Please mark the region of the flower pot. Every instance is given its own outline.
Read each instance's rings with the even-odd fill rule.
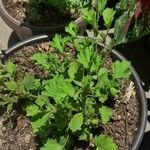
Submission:
[[[35,35],[42,34],[50,34],[52,35],[53,33],[62,32],[64,31],[66,24],[58,25],[59,26],[47,27],[45,26],[41,27],[32,25],[28,23],[23,23],[19,21],[12,17],[6,9],[6,1],[4,0],[0,0],[0,15],[4,21],[9,27],[15,31],[17,35],[20,39],[21,40],[31,37]],[[80,30],[81,33],[85,30],[86,24],[83,20],[82,18],[77,18],[75,21],[75,22],[78,26]]]
[[[147,119],[147,103],[143,89],[141,84],[140,79],[138,75],[133,67],[131,67],[132,73],[132,81],[134,82],[136,91],[138,98],[140,108],[139,109],[139,118],[137,130],[132,143],[130,147],[130,150],[137,150],[139,147],[143,137],[146,123]],[[12,54],[16,52],[20,49],[25,46],[30,45],[33,43],[40,42],[45,42],[49,41],[49,37],[46,35],[39,35],[18,43],[18,44],[15,45],[11,47],[5,51],[0,55],[0,59],[2,59],[4,61]],[[113,50],[111,56],[114,60],[126,60],[120,53],[115,50]],[[100,44],[99,45],[100,47],[104,47],[104,45]]]

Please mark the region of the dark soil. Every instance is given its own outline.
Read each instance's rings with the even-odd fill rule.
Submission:
[[[28,13],[29,8],[28,4],[26,2],[20,1],[10,0],[6,0],[6,8],[12,17],[19,21],[23,23],[31,23],[32,25],[46,27],[50,27],[60,25],[65,25],[71,21],[73,19],[75,19],[74,16],[69,15],[64,15],[59,12],[53,8],[50,8],[46,6],[40,6],[42,7],[38,9],[39,13],[38,14],[42,15],[38,21],[32,21],[29,16],[30,16],[29,11]],[[36,19],[36,16],[32,18]]]
[[[37,144],[35,141],[35,137],[32,132],[32,128],[30,124],[30,122],[27,118],[15,111],[14,111],[10,113],[4,113],[0,118],[0,150],[36,150]]]
[[[120,91],[118,97],[116,97],[112,103],[108,104],[108,105],[113,107],[113,114],[111,120],[111,122],[106,125],[101,124],[100,127],[102,132],[112,137],[116,143],[118,147],[118,150],[129,150],[136,133],[138,129],[139,121],[138,123],[139,117],[139,102],[137,97],[136,90],[134,84],[131,80],[121,80],[120,83]],[[34,46],[28,46],[24,47],[14,54],[12,57],[14,61],[18,66],[19,68],[25,72],[31,73],[31,74],[40,76],[44,77],[48,75],[47,74],[37,67],[35,67],[33,63],[30,59],[31,56],[35,53],[40,51],[41,53],[42,51],[47,52],[53,50],[49,48],[49,44],[50,43],[46,42],[45,43],[35,44],[32,45]],[[111,60],[109,56],[106,60],[106,65],[110,66],[112,62],[112,58]],[[12,133],[12,128],[8,129],[8,132]],[[13,150],[17,150],[15,149],[10,149]],[[19,133],[14,133],[17,134]]]

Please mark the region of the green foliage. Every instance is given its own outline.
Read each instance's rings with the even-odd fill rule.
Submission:
[[[114,20],[115,11],[113,9],[107,8],[103,11],[103,12],[102,16],[103,14],[104,23],[107,28],[110,28],[111,25],[113,20]]]
[[[90,0],[20,0],[18,1],[22,1],[28,4],[27,15],[29,19],[30,22],[33,23],[39,23],[42,17],[43,13],[42,14],[43,10],[42,11],[43,7],[47,9],[51,9],[56,11],[58,13],[63,16],[70,14],[71,16],[71,13],[78,13],[79,9],[85,7],[89,6],[90,8],[92,1]]]
[[[107,1],[100,0],[98,7],[98,12],[93,9],[89,10],[88,8],[82,10],[83,18],[92,25],[94,32],[94,38],[90,38],[86,37],[80,38],[77,36],[78,30],[74,23],[70,23],[68,27],[66,27],[66,32],[70,34],[70,36],[63,37],[57,34],[50,43],[51,49],[50,47],[51,53],[37,53],[31,56],[31,60],[35,65],[35,66],[43,69],[43,71],[49,72],[49,76],[45,79],[39,77],[21,73],[21,75],[18,74],[19,71],[13,63],[9,61],[4,65],[0,64],[0,79],[1,83],[0,88],[0,106],[8,106],[8,109],[13,108],[13,105],[19,101],[23,100],[23,109],[26,108],[26,115],[30,118],[33,131],[41,140],[42,145],[41,150],[47,150],[51,149],[62,150],[68,149],[73,146],[72,137],[76,137],[76,141],[80,140],[89,142],[89,145],[98,150],[116,150],[117,147],[113,140],[109,137],[100,133],[93,134],[93,130],[98,130],[100,125],[109,123],[113,111],[111,106],[109,106],[107,102],[111,103],[117,95],[119,91],[120,80],[124,80],[130,77],[131,73],[130,67],[130,63],[126,61],[117,61],[110,64],[106,64],[107,59],[105,55],[109,53],[108,49],[101,49],[97,44],[97,39],[98,33],[97,31],[99,15],[103,16],[107,28],[109,28],[113,20],[115,12],[111,9],[105,7]]]
[[[99,109],[99,111],[101,115],[101,117],[102,123],[106,124],[110,119],[110,118],[112,114],[112,109],[105,106],[101,106],[103,107]]]
[[[109,137],[103,134],[102,134],[100,135],[99,136],[95,138],[96,146],[97,146],[96,150],[117,150],[117,146],[116,145],[113,141],[114,140]]]
[[[39,149],[42,150],[64,150],[63,146],[58,143],[54,140],[48,140],[42,148]]]
[[[72,119],[70,120],[69,125],[70,131],[71,129],[73,133],[74,132],[78,130],[81,130],[81,127],[83,123],[83,114],[81,113],[77,113],[79,114],[74,115]]]
[[[129,78],[130,74],[131,76],[130,64],[131,66],[130,62],[126,61],[121,61],[123,62],[115,61],[117,62],[113,63],[112,67],[113,73],[115,78]]]

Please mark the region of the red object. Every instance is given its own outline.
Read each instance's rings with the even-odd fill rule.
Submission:
[[[142,12],[146,9],[147,9],[150,4],[150,0],[137,0],[137,2],[136,2],[138,6],[136,10],[134,16],[136,20]]]

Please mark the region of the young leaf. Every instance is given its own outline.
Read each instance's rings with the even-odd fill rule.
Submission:
[[[87,69],[89,68],[89,64],[91,59],[91,57],[93,53],[93,46],[89,46],[91,47],[85,47],[87,48],[81,51],[80,52],[78,55],[77,61],[80,63]]]
[[[101,91],[98,87],[98,89],[96,89],[96,95],[99,99],[100,102],[103,103],[108,99],[108,95],[107,91],[103,92],[105,91]]]
[[[72,97],[75,95],[75,90],[71,83],[70,82],[66,80],[61,77],[57,76],[54,77],[54,78],[48,81],[47,82],[47,83],[45,87],[45,92],[44,90],[42,94],[47,96],[52,97],[57,101],[55,102],[60,102],[60,100],[68,95]]]
[[[99,136],[95,138],[95,142],[97,147],[96,150],[117,150],[117,146],[114,142],[113,139],[103,134],[99,135]]]
[[[68,40],[68,38],[62,38],[61,35],[56,34],[55,37],[54,37],[52,42],[50,43],[52,47],[56,49],[57,50],[59,51],[57,52],[63,53],[65,49],[66,44]]]
[[[34,76],[30,75],[26,75],[22,81],[21,84],[22,85],[28,90],[37,90],[40,86],[40,79],[35,79]]]
[[[130,65],[130,62],[124,60],[124,61],[121,62],[117,61],[112,64],[112,71],[115,79],[116,78],[129,78],[129,77],[132,73],[130,67],[131,63]]]
[[[17,89],[17,83],[15,81],[11,81],[9,82],[5,82],[4,84],[7,89],[7,90],[14,91]]]
[[[47,113],[45,114],[44,115],[34,119],[34,121],[33,119],[31,123],[33,131],[33,132],[38,134],[38,132],[40,132],[44,127],[45,129],[46,124],[49,120],[49,115],[51,114]]]
[[[50,139],[44,144],[44,146],[39,149],[41,150],[64,150],[64,147],[54,140]]]
[[[39,96],[38,96],[37,100],[35,102],[38,106],[43,107],[48,101],[49,100],[47,96],[41,95]]]
[[[77,25],[73,22],[71,22],[65,29],[65,31],[71,35],[71,36],[76,37],[78,33],[78,29]]]
[[[103,12],[103,17],[105,26],[108,28],[110,28],[111,25],[114,19],[115,11],[114,11],[112,7],[112,9],[108,8],[106,8]]]
[[[28,105],[26,109],[27,115],[28,116],[34,116],[38,114],[39,113],[41,113],[41,111],[39,107],[35,105],[29,105],[29,107]]]
[[[37,53],[35,54],[30,58],[36,62],[36,65],[39,65],[46,69],[49,69],[50,65],[48,63],[48,55],[46,54],[41,53]]]
[[[14,64],[10,61],[8,61],[4,66],[4,71],[5,71],[10,74],[13,75],[11,74],[16,73],[16,65]]]
[[[81,10],[82,16],[83,19],[94,27],[95,27],[96,21],[96,12],[92,9],[85,8]]]
[[[81,113],[77,113],[77,114],[73,116],[73,117],[69,123],[69,127],[71,131],[72,129],[72,132],[76,132],[76,131],[81,129],[81,127],[83,124],[83,114]]]
[[[100,17],[102,15],[108,0],[98,0],[98,10],[100,14]]]
[[[112,114],[112,109],[108,107],[104,106],[102,106],[99,110],[101,117],[102,123],[105,124],[109,121]]]
[[[77,62],[73,61],[74,62],[71,62],[68,70],[68,74],[71,79],[74,79],[75,77],[76,72],[77,74],[78,68],[79,66]]]
[[[91,73],[96,72],[98,71],[103,62],[101,56],[96,54],[92,56],[94,57],[93,60],[90,70]]]

